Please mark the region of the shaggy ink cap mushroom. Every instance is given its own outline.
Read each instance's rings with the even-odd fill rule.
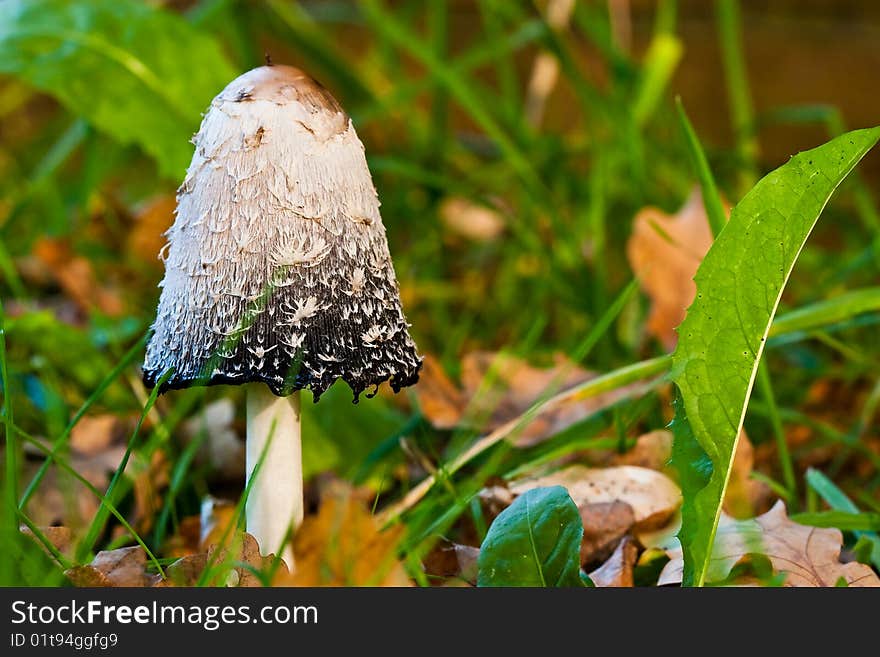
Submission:
[[[273,65],[252,69],[229,84],[213,101],[194,140],[195,154],[177,196],[176,218],[169,232],[162,290],[143,369],[145,383],[152,388],[170,367],[174,370],[160,391],[202,385],[264,382],[279,397],[309,387],[315,400],[340,377],[347,382],[357,398],[365,390],[388,380],[395,392],[417,381],[421,363],[400,303],[399,291],[374,188],[361,143],[348,116],[325,88],[295,67]]]

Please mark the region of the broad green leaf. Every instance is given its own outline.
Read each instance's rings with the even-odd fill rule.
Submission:
[[[684,585],[703,585],[740,430],[766,339],[783,290],[804,243],[834,190],[880,137],[880,128],[852,131],[814,149],[801,153],[762,179],[733,210],[729,220],[704,259],[696,275],[697,296],[680,328],[671,375],[681,394],[673,424],[676,443],[673,460],[679,472],[683,495],[681,539],[684,552]]]
[[[478,563],[478,586],[577,587],[584,585],[580,577],[579,558],[583,527],[577,508],[565,489],[559,486],[531,489],[520,496],[494,520],[481,547]]]
[[[192,155],[191,136],[197,130],[201,114],[213,98],[236,75],[215,41],[175,15],[134,0],[6,0],[0,4],[0,72],[17,76],[55,97],[67,107],[122,143],[139,145],[158,162],[161,174],[181,179]]]

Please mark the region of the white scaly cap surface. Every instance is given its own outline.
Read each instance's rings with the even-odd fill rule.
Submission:
[[[357,396],[366,389],[389,379],[395,391],[416,381],[421,363],[400,305],[398,287],[364,150],[349,119],[329,92],[296,68],[264,65],[235,79],[214,99],[194,140],[196,151],[178,195],[176,219],[169,231],[162,292],[144,365],[144,383],[153,387],[170,367],[175,370],[162,389],[221,383],[266,382],[276,395],[310,387],[316,399],[338,378],[345,379]]]

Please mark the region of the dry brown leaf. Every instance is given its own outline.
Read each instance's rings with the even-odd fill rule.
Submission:
[[[98,553],[90,564],[76,567],[66,570],[65,574],[73,585],[80,587],[145,587],[152,581],[146,570],[146,554],[141,546],[135,546],[108,551],[102,551]]]
[[[91,263],[87,258],[75,255],[65,241],[43,237],[39,239],[34,247],[34,254],[52,274],[59,285],[70,298],[85,312],[96,309],[112,317],[118,317],[126,311],[121,297],[107,286],[99,284]]]
[[[263,556],[260,551],[257,541],[253,536],[245,532],[236,531],[224,544],[213,544],[208,546],[206,558],[208,563],[215,565],[222,564],[244,564],[234,566],[230,570],[218,569],[225,578],[224,582],[208,582],[214,585],[220,584],[231,587],[260,587],[264,584],[255,571],[267,574],[276,564],[276,558],[274,554]],[[282,580],[288,577],[287,567],[283,560],[279,560],[276,577]],[[198,559],[191,559],[185,567],[190,567],[198,564]]]
[[[594,374],[579,367],[562,354],[555,354],[553,366],[545,368],[536,367],[524,360],[508,354],[488,352],[471,352],[462,358],[461,371],[462,389],[458,390],[440,369],[436,361],[426,363],[428,385],[424,389],[421,382],[417,392],[425,416],[436,428],[447,429],[463,424],[484,431],[491,431],[520,416],[542,397],[562,391],[594,378]],[[529,446],[557,433],[642,388],[642,384],[635,384],[585,399],[564,401],[539,414],[520,429],[513,443],[521,447]]]
[[[439,205],[439,213],[444,225],[453,233],[470,240],[481,242],[486,242],[495,240],[502,234],[505,228],[504,218],[496,210],[484,205],[477,204],[465,198],[459,197],[448,197]]]
[[[95,455],[111,446],[115,439],[119,437],[122,424],[117,416],[109,414],[90,416],[83,416],[72,429],[69,438],[71,447],[84,455]]]
[[[620,542],[613,553],[604,564],[588,574],[596,587],[634,587],[634,576],[633,572],[638,554],[638,549],[634,541],[629,537],[625,537]]]
[[[423,566],[426,574],[444,580],[453,579],[476,586],[477,574],[477,561],[480,551],[477,547],[450,542],[442,539],[423,560]],[[443,585],[449,583],[444,581]]]
[[[678,341],[675,329],[683,320],[696,292],[693,278],[699,265],[712,243],[712,234],[699,190],[695,190],[682,208],[674,215],[669,215],[656,208],[645,208],[638,213],[634,220],[632,233],[627,244],[627,255],[631,266],[642,287],[653,301],[647,325],[648,330],[670,351]]]
[[[669,462],[671,457],[673,437],[671,432],[667,430],[655,430],[638,437],[633,448],[622,454],[615,455],[612,461],[614,465],[629,465],[663,471],[669,467]]]
[[[534,488],[557,485],[565,487],[579,509],[589,504],[606,503],[617,501],[624,502],[632,508],[636,530],[663,526],[681,505],[681,492],[673,481],[663,474],[653,470],[632,466],[621,466],[606,468],[588,468],[577,464],[539,478],[525,479],[511,483],[510,488],[517,495]]]
[[[158,449],[150,456],[150,462],[148,466],[134,466],[133,489],[135,503],[132,519],[140,533],[145,533],[150,531],[162,508],[163,503],[162,492],[170,482],[170,464],[164,452]]]
[[[305,586],[410,586],[411,582],[397,556],[397,546],[404,530],[402,526],[396,526],[381,532],[381,525],[360,500],[349,491],[337,491],[322,501],[317,515],[307,517],[297,532],[294,543],[295,569],[291,576],[279,579],[278,585]]]
[[[584,505],[578,508],[584,529],[580,555],[582,565],[599,563],[607,559],[619,544],[622,538],[631,530],[635,523],[635,517],[632,507],[627,503],[616,500],[611,502],[604,502]]]
[[[131,260],[144,263],[157,270],[162,270],[162,265],[159,255],[166,242],[164,234],[172,225],[176,206],[176,198],[171,194],[159,196],[147,202],[137,213],[134,217],[135,221],[129,233],[126,245],[128,255]]]
[[[776,572],[786,574],[785,587],[834,587],[841,577],[852,587],[880,587],[880,580],[870,567],[856,562],[843,563],[839,560],[843,537],[839,530],[830,528],[817,528],[798,524],[788,518],[784,503],[779,501],[770,511],[752,520],[738,521],[723,515],[717,531],[706,582],[720,582],[730,574],[732,568],[751,554],[765,554]],[[680,547],[669,551],[670,561],[661,572],[658,585],[679,584],[682,580],[683,562]]]
[[[427,418],[435,428],[443,430],[455,428],[460,422],[466,403],[462,394],[444,372],[439,362],[434,356],[428,354],[424,357],[422,369],[419,376],[419,385],[415,387],[416,394],[422,414]]]
[[[39,530],[52,546],[62,554],[69,557],[73,556],[73,535],[70,528],[61,526],[50,526],[46,527],[38,527]],[[42,541],[38,539],[32,531],[27,527],[22,527],[21,532],[26,535],[30,536],[34,541],[48,553],[49,553]]]
[[[158,579],[154,586],[159,587],[165,587],[184,586],[191,587],[196,585],[204,570],[207,564],[207,555],[202,553],[182,557],[165,568],[166,579]]]
[[[757,510],[764,500],[768,499],[771,493],[769,486],[762,482],[754,480],[751,476],[754,466],[754,449],[747,435],[741,430],[724,499],[724,511],[736,518],[744,519],[754,517]]]

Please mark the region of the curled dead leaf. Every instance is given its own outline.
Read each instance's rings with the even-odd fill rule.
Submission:
[[[426,574],[434,578],[440,579],[445,586],[451,583],[465,583],[475,586],[477,579],[477,561],[480,551],[477,547],[440,540],[434,548],[423,560],[423,566]]]
[[[602,566],[588,574],[596,587],[634,587],[634,568],[638,554],[638,549],[634,541],[629,537],[625,537],[620,542],[613,553]]]

